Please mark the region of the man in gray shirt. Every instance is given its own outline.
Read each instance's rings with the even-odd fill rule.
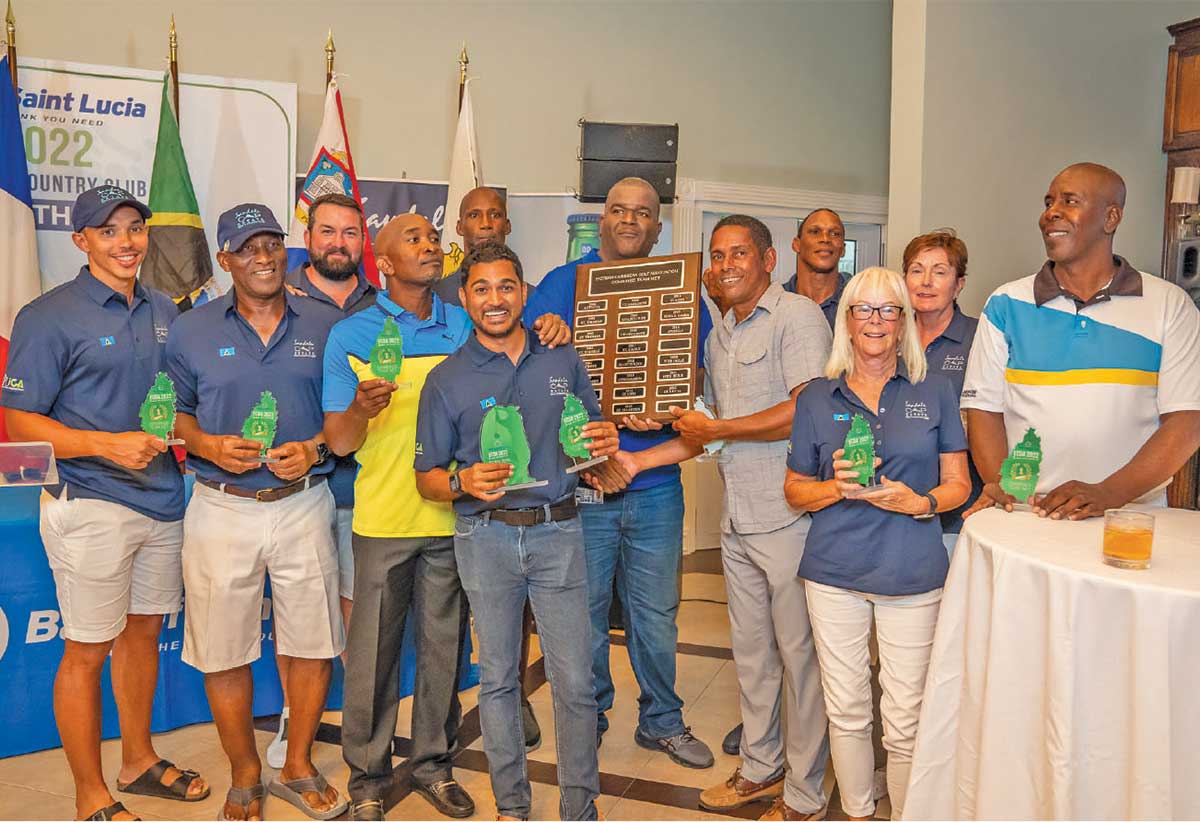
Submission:
[[[763,819],[807,819],[822,816],[826,802],[822,784],[828,751],[827,723],[803,585],[796,575],[809,525],[809,517],[788,507],[783,494],[788,443],[796,396],[807,382],[821,375],[832,345],[829,324],[811,299],[788,293],[769,279],[777,260],[768,228],[754,217],[731,215],[718,222],[710,241],[711,274],[730,310],[715,324],[706,346],[706,400],[720,415],[715,420],[697,411],[672,410],[679,439],[636,453],[618,452],[615,458],[630,474],[696,456],[709,442],[726,441],[718,458],[726,489],[722,522],[722,555],[744,731],[740,749],[742,764],[726,781],[701,793],[700,805],[723,813],[756,801],[776,799]],[[785,734],[783,701],[788,705]]]

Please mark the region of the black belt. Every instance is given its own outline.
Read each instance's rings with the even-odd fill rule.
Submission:
[[[258,502],[272,502],[284,499],[326,481],[326,474],[304,477],[290,484],[274,488],[255,490],[209,480],[197,478],[197,482],[207,487],[235,497],[254,500]]]
[[[560,521],[572,519],[578,515],[578,507],[573,497],[557,503],[534,508],[508,509],[498,509],[482,512],[483,517],[510,525],[517,526],[531,526],[556,521]]]

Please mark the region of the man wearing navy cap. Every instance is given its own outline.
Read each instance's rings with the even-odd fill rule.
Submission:
[[[232,770],[232,784],[223,809],[225,818],[262,817],[263,786],[252,721],[253,683],[249,664],[259,657],[264,574],[271,573],[276,652],[290,658],[288,692],[291,703],[290,738],[284,767],[269,789],[313,818],[329,818],[342,812],[347,804],[312,765],[311,748],[327,695],[333,658],[344,648],[344,633],[339,609],[337,560],[331,532],[335,504],[326,479],[335,467],[321,433],[322,354],[328,333],[342,313],[318,301],[294,296],[283,288],[286,266],[285,233],[267,206],[245,203],[220,215],[217,262],[232,275],[234,286],[225,296],[189,312],[173,327],[167,346],[167,364],[178,394],[178,435],[183,438],[197,482],[187,513],[182,565],[187,601],[183,660],[204,672],[209,703]],[[260,443],[243,437],[251,412],[269,414],[276,409],[272,447],[260,458]]]
[[[101,670],[111,650],[113,687],[120,713],[123,761],[116,784],[124,792],[198,802],[210,793],[205,780],[158,757],[150,738],[151,712],[158,671],[158,643],[163,614],[179,611],[182,596],[183,482],[164,440],[139,430],[139,407],[164,364],[164,341],[179,311],[167,295],[140,286],[136,277],[146,252],[148,207],[117,186],[101,186],[82,193],[73,205],[73,243],[88,256],[77,277],[32,301],[17,315],[0,399],[12,439],[52,443],[62,483],[43,492],[39,525],[58,593],[64,650],[54,686],[55,718],[75,783],[77,819],[133,819],[108,790],[101,768]]]
[[[581,430],[594,456],[616,453],[618,442],[614,424],[600,420],[600,410],[586,370],[572,347],[547,348],[520,323],[526,295],[520,261],[508,247],[487,243],[464,257],[462,300],[476,329],[462,347],[431,371],[420,394],[414,464],[420,494],[431,501],[452,502],[456,516],[454,538],[458,571],[475,617],[481,671],[480,720],[499,819],[527,819],[531,800],[521,725],[518,674],[523,609],[528,597],[535,615],[552,690],[558,750],[557,769],[561,819],[597,819],[595,800],[599,792],[594,694],[592,689],[586,560],[574,493],[577,481],[558,438],[565,403],[570,393],[581,399],[590,420]],[[486,414],[495,406],[517,407],[528,442],[528,474],[546,485],[504,491],[514,467],[508,463],[483,461],[480,444]]]

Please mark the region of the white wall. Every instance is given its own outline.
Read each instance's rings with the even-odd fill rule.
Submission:
[[[577,184],[578,119],[680,123],[680,174],[700,179],[874,194],[887,190],[890,8],[887,1],[825,2],[724,0],[720,2],[413,2],[284,0],[195,0],[174,5],[148,0],[14,0],[22,55],[151,68],[164,66],[169,13],[175,11],[183,71],[298,82],[299,90],[298,164],[307,164],[320,115],[326,29],[333,26],[349,129],[357,167],[364,176],[446,179],[457,98],[457,57],[463,38],[469,45],[475,109],[486,177],[515,191],[562,191]]]
[[[1056,172],[1074,161],[1094,161],[1110,166],[1125,177],[1129,193],[1124,220],[1116,236],[1116,250],[1143,271],[1160,272],[1164,188],[1166,164],[1161,148],[1167,48],[1172,41],[1164,26],[1200,15],[1198,2],[1044,2],[927,0],[925,48],[924,124],[920,228],[954,226],[970,250],[968,286],[962,304],[975,313],[995,285],[1036,271],[1045,255],[1036,224],[1046,187]],[[889,258],[910,238],[890,234]]]

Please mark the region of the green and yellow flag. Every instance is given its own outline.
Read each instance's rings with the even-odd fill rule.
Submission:
[[[190,307],[196,296],[212,280],[212,265],[196,198],[181,141],[177,116],[170,92],[170,76],[168,72],[164,77],[160,120],[148,204],[153,212],[149,222],[149,246],[140,276],[143,284],[165,292],[184,308]]]

